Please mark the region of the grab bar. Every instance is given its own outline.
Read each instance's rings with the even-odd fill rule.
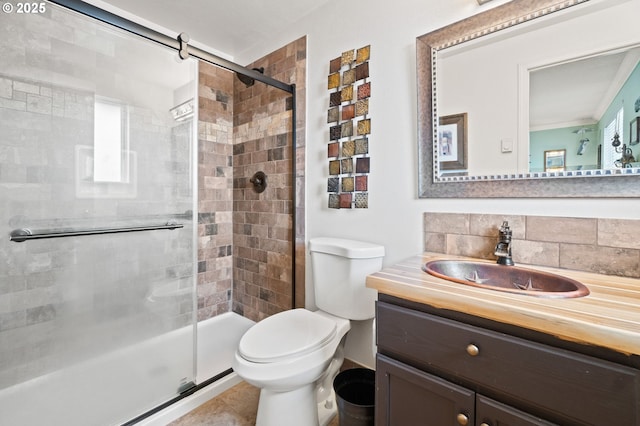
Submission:
[[[157,230],[171,230],[185,227],[185,225],[170,221],[163,225],[142,226],[132,227],[110,228],[100,228],[73,230],[47,230],[34,233],[28,228],[15,229],[10,234],[10,241],[18,242],[22,242],[30,240],[80,236],[92,235],[109,234],[129,232],[135,232]]]

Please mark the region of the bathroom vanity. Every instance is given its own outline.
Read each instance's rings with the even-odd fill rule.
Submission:
[[[378,290],[377,321],[376,425],[467,425],[486,426],[509,425],[640,425],[640,284],[637,280],[546,268],[538,268],[575,279],[585,284],[591,292],[588,296],[568,299],[539,298],[528,295],[508,294],[447,281],[422,272],[422,266],[430,260],[456,257],[426,253],[367,277],[367,285]]]

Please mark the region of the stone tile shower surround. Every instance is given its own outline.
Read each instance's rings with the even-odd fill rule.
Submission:
[[[428,213],[424,214],[424,250],[433,252],[474,257],[485,259],[495,259],[494,250],[498,237],[498,229],[503,221],[508,221],[513,233],[513,258],[516,263],[530,264],[636,278],[640,278],[640,241],[637,237],[640,233],[640,220],[635,220],[514,215],[475,214],[457,213]]]
[[[198,321],[212,317],[230,310],[233,274],[232,253],[233,234],[232,230],[233,190],[233,96],[234,73],[200,61],[198,94],[199,98],[198,145],[198,276],[197,280],[198,314]]]
[[[306,48],[306,38],[302,37],[246,67],[265,67],[265,74],[285,82],[296,84],[297,103],[297,147],[294,159],[291,148],[291,97],[286,93],[258,82],[248,88],[229,71],[201,62],[199,75],[198,182],[199,187],[198,272],[198,321],[232,310],[255,321],[292,307],[292,255],[293,213],[297,214],[296,227],[296,306],[304,306],[304,149]],[[268,190],[259,197],[250,188],[249,179],[259,168],[268,174]],[[293,190],[297,191],[297,205],[293,206]],[[292,176],[293,166],[296,171],[295,183]]]
[[[304,198],[300,193],[304,185],[304,150],[303,131],[298,132],[297,151],[293,153],[292,124],[292,98],[289,94],[258,82],[248,87],[236,78],[234,85],[234,203],[233,226],[234,285],[233,310],[255,321],[291,308],[293,303],[292,279],[296,276],[298,299],[305,283],[299,279],[305,274],[296,270],[304,265],[303,249],[297,251],[295,272],[292,266],[294,243],[294,231],[296,240],[304,241],[303,227],[293,228],[293,216],[304,217]],[[304,91],[304,78],[306,63],[306,38],[301,38],[249,65],[248,68],[263,67],[265,74],[284,82],[296,84],[298,96],[297,127],[302,130],[304,123],[304,97],[299,94]],[[254,191],[249,180],[258,170],[267,174],[267,189],[259,194]],[[294,205],[294,191],[297,191],[298,205]],[[294,167],[296,171],[295,182],[293,175]]]

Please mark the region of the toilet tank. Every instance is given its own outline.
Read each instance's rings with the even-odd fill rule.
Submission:
[[[311,239],[309,244],[314,291],[316,304],[319,309],[333,315],[352,320],[363,320],[373,318],[375,314],[375,302],[377,295],[376,291],[365,287],[366,276],[381,269],[385,251],[383,246],[366,242],[345,239],[320,237]]]

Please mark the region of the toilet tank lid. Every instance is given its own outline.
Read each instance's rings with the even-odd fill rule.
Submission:
[[[385,253],[384,246],[367,242],[338,238],[318,237],[310,239],[309,244],[309,248],[311,252],[317,252],[331,254],[352,259],[377,258],[384,257]]]

